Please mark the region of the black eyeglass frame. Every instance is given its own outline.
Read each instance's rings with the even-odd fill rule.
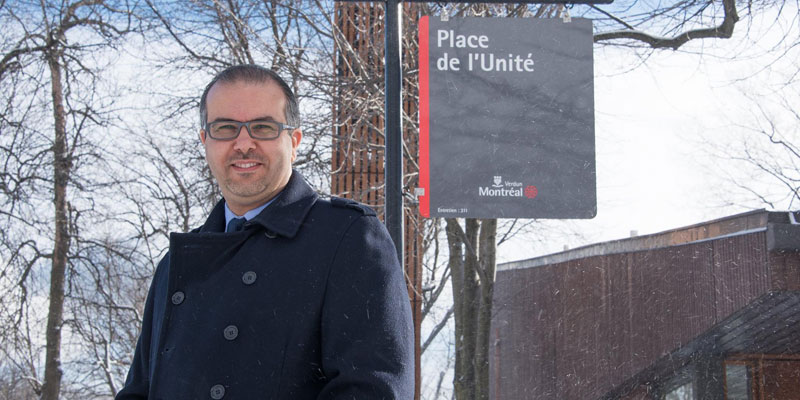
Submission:
[[[296,127],[272,120],[253,120],[244,122],[233,120],[217,120],[219,121],[206,122],[204,130],[209,137],[215,140],[222,141],[231,141],[237,139],[241,132],[242,125],[245,127],[250,137],[255,140],[268,141],[277,139],[284,130],[295,130]],[[277,125],[278,131],[277,129],[278,134],[270,138],[257,137],[253,135],[250,126],[253,123],[268,123]],[[229,138],[222,138],[214,137],[211,131],[211,125],[215,123],[219,123],[236,124],[236,135]]]

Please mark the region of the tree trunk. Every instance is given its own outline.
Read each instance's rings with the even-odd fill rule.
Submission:
[[[484,282],[480,277],[485,275],[485,270],[494,270],[494,254],[496,230],[496,220],[482,223],[475,219],[466,219],[464,231],[456,219],[447,219],[447,236],[450,253],[449,263],[452,274],[454,308],[456,355],[454,381],[454,397],[459,400],[475,400],[485,398],[480,395],[481,391],[488,393],[488,336],[482,337],[482,332],[488,332],[491,314],[491,289],[493,285],[493,272],[489,284],[489,301],[485,300],[486,296]],[[492,256],[484,260],[484,252]],[[488,261],[490,268],[484,266]],[[479,381],[484,378],[484,384]],[[483,243],[491,240],[490,244]],[[486,375],[481,379],[480,374]]]
[[[496,241],[497,219],[483,219],[481,223],[479,242],[479,249],[480,261],[478,266],[481,270],[480,293],[480,302],[477,314],[477,327],[475,358],[475,400],[489,400],[489,343],[491,320],[493,289],[495,280],[496,260]]]
[[[474,251],[477,247],[480,225],[477,219],[465,219],[467,243],[465,243],[467,250],[464,255],[463,268],[464,272],[463,299],[464,303],[462,323],[463,328],[462,332],[455,331],[463,340],[462,347],[464,353],[462,359],[464,366],[463,383],[467,393],[463,400],[475,400],[475,385],[476,381],[475,370],[475,361],[478,328],[476,316],[479,308],[479,297],[480,285],[476,272],[478,267],[478,256]],[[458,349],[455,355],[458,361]]]
[[[49,305],[46,334],[46,354],[44,380],[40,399],[45,400],[58,400],[62,375],[60,358],[61,334],[65,293],[65,281],[67,258],[70,242],[68,223],[67,200],[67,188],[71,165],[67,147],[66,126],[66,118],[63,100],[62,73],[59,63],[60,54],[57,50],[46,55],[51,75],[51,80],[55,134],[55,140],[53,146],[55,233],[50,280]]]
[[[463,242],[459,233],[460,227],[455,219],[447,219],[446,232],[449,250],[449,255],[448,262],[452,275],[451,281],[453,290],[455,337],[455,345],[456,351],[454,371],[454,392],[455,398],[460,400],[465,398],[465,382],[462,378],[466,369],[464,365],[464,354],[463,337],[461,333],[464,329],[463,325],[464,317],[464,302],[463,298],[464,292],[463,244]]]

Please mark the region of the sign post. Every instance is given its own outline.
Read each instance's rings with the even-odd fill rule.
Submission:
[[[385,198],[386,206],[384,215],[387,228],[394,242],[401,267],[405,268],[403,237],[404,239],[403,196],[402,185],[403,171],[402,142],[403,138],[402,117],[402,76],[400,27],[402,15],[399,0],[386,0],[385,7],[385,25],[384,29],[385,45],[385,164]]]

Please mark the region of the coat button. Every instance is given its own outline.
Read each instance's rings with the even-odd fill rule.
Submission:
[[[230,341],[235,339],[238,335],[238,327],[234,325],[230,325],[225,328],[223,332],[225,339],[229,340]]]
[[[243,274],[242,279],[242,280],[245,285],[249,285],[253,284],[256,280],[257,278],[257,274],[253,271],[248,271]]]
[[[210,390],[210,395],[212,399],[217,400],[221,399],[224,397],[225,393],[225,389],[223,385],[219,384],[212,386]]]
[[[182,303],[183,302],[185,298],[185,294],[181,291],[177,291],[172,295],[171,300],[174,305],[178,305]]]

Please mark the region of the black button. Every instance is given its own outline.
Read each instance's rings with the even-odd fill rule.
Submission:
[[[178,305],[182,303],[183,302],[185,298],[185,294],[181,291],[177,291],[172,295],[171,300],[174,305]]]
[[[224,329],[224,337],[228,340],[234,340],[238,335],[238,329],[239,328],[234,325],[230,325]]]
[[[242,279],[242,280],[245,285],[249,285],[253,284],[256,280],[257,278],[257,274],[253,271],[248,271],[243,274]]]
[[[210,395],[212,399],[217,400],[221,399],[224,397],[225,393],[225,389],[223,385],[219,384],[212,386],[210,390]]]

